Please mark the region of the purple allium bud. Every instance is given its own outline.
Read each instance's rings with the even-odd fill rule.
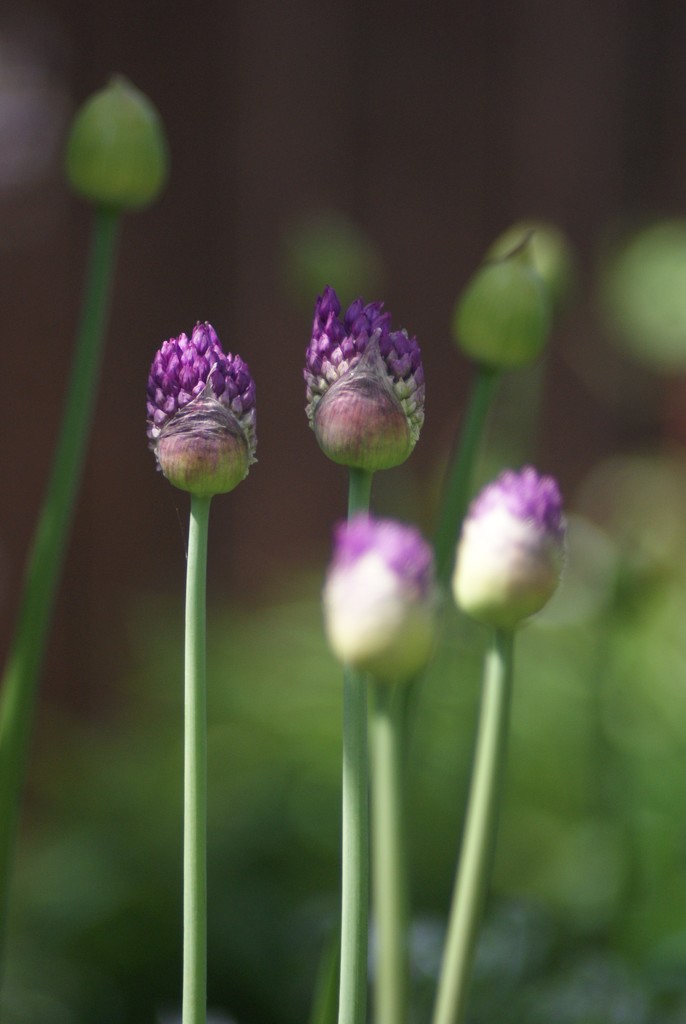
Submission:
[[[256,435],[255,386],[247,365],[238,355],[225,354],[214,330],[209,323],[197,323],[189,340],[185,333],[165,341],[154,358],[147,384],[147,433],[159,467],[172,484],[200,496],[209,496],[230,491],[246,476],[250,465],[255,461]]]
[[[432,548],[415,528],[391,520],[379,519],[361,513],[335,528],[333,558],[328,571],[323,597],[326,633],[333,651],[340,660],[361,671],[367,671],[381,681],[400,682],[409,680],[424,667],[431,651],[435,627],[437,590],[435,584]]]
[[[327,286],[316,302],[312,338],[307,350],[304,374],[307,387],[307,415],[321,448],[334,462],[371,471],[393,467],[403,462],[415,447],[424,418],[424,375],[418,343],[403,330],[391,330],[390,314],[382,312],[383,304],[379,302],[365,304],[358,298],[340,319],[341,305],[333,288]]]
[[[472,504],[462,530],[453,580],[453,591],[458,606],[475,619],[497,628],[511,629],[542,608],[553,594],[558,584],[564,556],[565,522],[558,485],[553,478],[539,475],[531,466],[517,472],[506,470],[495,481],[484,488]]]

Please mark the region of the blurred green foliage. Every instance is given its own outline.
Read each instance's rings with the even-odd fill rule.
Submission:
[[[672,219],[656,222],[627,233],[605,248],[600,275],[600,302],[615,336],[641,363],[656,371],[682,371],[686,365],[686,220]]]
[[[686,831],[683,782],[686,777],[686,488],[680,460],[616,460],[597,469],[582,489],[571,524],[568,577],[548,613],[522,631],[517,644],[515,693],[506,796],[495,865],[494,889],[478,955],[470,1018],[476,1024],[675,1024],[686,1019]],[[181,606],[147,595],[131,609],[132,672],[122,683],[120,716],[105,726],[54,717],[46,721],[32,781],[32,802],[21,850],[3,1022],[169,1024],[176,1019],[180,995],[182,695]],[[341,675],[323,643],[319,609],[320,573],[294,580],[259,608],[216,607],[210,627],[209,784],[209,992],[211,1008],[235,1021],[286,1024],[306,1019],[318,965],[337,929]],[[448,608],[433,668],[416,691],[408,764],[413,913],[413,1021],[428,1020],[458,846],[476,716],[485,634]],[[658,503],[632,501],[631,495],[655,495]]]
[[[680,456],[613,459],[594,468],[574,502],[565,582],[554,602],[519,636],[506,794],[498,841],[492,897],[479,945],[469,1018],[472,1024],[677,1024],[686,1022],[686,642],[686,462]],[[182,606],[166,598],[145,593],[132,605],[127,646],[132,671],[121,682],[117,715],[91,723],[45,708],[21,843],[1,1024],[175,1024],[179,1020],[181,961],[182,720]],[[319,604],[322,567],[288,580],[258,607],[211,603],[209,650],[209,997],[216,1024],[298,1024],[307,1019],[319,966],[330,957],[338,925],[341,677],[324,643]],[[447,608],[435,660],[416,692],[407,764],[412,900],[412,1024],[429,1020],[457,854],[474,737],[485,634]],[[616,324],[624,324],[653,366],[681,366],[684,236],[678,224],[607,264]],[[368,240],[338,214],[304,219],[284,249],[284,274],[303,303],[332,281],[349,297],[373,292],[384,271]],[[539,369],[512,377],[499,406],[500,435],[483,478],[531,450],[541,378]],[[415,510],[405,477],[379,482],[390,506]]]
[[[344,309],[360,295],[373,297],[382,291],[387,275],[383,260],[371,236],[348,216],[339,210],[322,208],[308,211],[292,222],[283,235],[281,251],[281,270],[284,293],[297,308],[310,313],[316,295],[321,295],[326,285],[334,285]]]

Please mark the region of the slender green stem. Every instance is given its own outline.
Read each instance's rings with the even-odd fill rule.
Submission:
[[[495,631],[486,659],[483,688],[474,762],[459,866],[454,891],[433,1024],[459,1024],[463,1021],[475,945],[490,874],[504,773],[512,686],[513,633],[509,631]]]
[[[372,807],[373,893],[377,948],[375,986],[375,1024],[404,1024],[407,1013],[408,973],[407,924],[407,876],[405,858],[405,826],[403,800],[403,711],[402,690],[382,683],[375,683],[373,688],[374,702],[372,721]]]
[[[344,671],[343,724],[341,932],[341,953],[338,1022],[342,1024],[363,1024],[366,1018],[369,893],[369,779],[367,717],[367,685],[364,675],[346,667]],[[348,516],[369,509],[372,474],[362,470],[350,469]]]
[[[475,461],[491,404],[500,375],[500,371],[478,364],[474,382],[457,450],[449,472],[444,494],[434,543],[438,578],[442,584],[447,583],[453,566],[456,545],[468,502]]]
[[[349,485],[348,518],[350,518],[359,512],[365,512],[369,510],[373,474],[367,471],[359,469],[351,468],[349,471]]]
[[[62,422],[43,505],[26,567],[15,632],[0,690],[0,947],[4,936],[15,837],[40,673],[55,596],[60,576],[93,416],[114,268],[119,216],[114,211],[98,210],[95,216],[80,325],[78,332]]]
[[[344,674],[342,813],[341,952],[339,999],[339,1024],[363,1024],[366,1018],[369,884],[368,763],[367,719],[367,686],[364,676],[346,667]]]
[[[207,928],[206,844],[207,796],[206,626],[206,577],[208,524],[211,499],[193,495],[191,505],[187,565],[185,647],[184,837],[184,935],[182,1024],[203,1024],[206,1020]]]

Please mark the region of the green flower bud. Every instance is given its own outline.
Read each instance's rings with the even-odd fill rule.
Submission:
[[[163,127],[157,111],[150,101],[125,78],[117,76],[103,89],[92,96],[76,114],[68,141],[66,155],[66,174],[73,189],[95,204],[113,208],[130,209],[143,207],[154,201],[161,193],[168,175],[168,151]]]
[[[575,289],[576,274],[574,253],[568,240],[561,230],[553,224],[542,222],[531,221],[514,224],[496,239],[487,252],[486,259],[495,260],[504,258],[522,243],[530,236],[530,249],[534,266],[548,291],[554,314],[558,317],[568,307]]]
[[[533,264],[531,249],[531,235],[524,242],[502,259],[486,263],[477,271],[458,300],[453,315],[453,333],[456,341],[465,353],[478,362],[494,368],[506,369],[527,365],[538,356],[547,339],[550,326],[550,301],[545,287]]]

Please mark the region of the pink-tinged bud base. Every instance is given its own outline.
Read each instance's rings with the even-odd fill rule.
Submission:
[[[212,397],[200,396],[177,413],[160,436],[155,447],[158,463],[164,475],[172,485],[201,497],[208,497],[232,491],[247,475],[250,463],[250,456],[246,439],[233,417]]]
[[[380,380],[362,375],[356,377],[353,370],[350,377],[341,380],[329,390],[316,407],[313,419],[313,428],[320,447],[331,460],[345,466],[364,469],[371,472],[394,467],[405,461],[412,449],[412,442],[406,416],[392,391]]]

